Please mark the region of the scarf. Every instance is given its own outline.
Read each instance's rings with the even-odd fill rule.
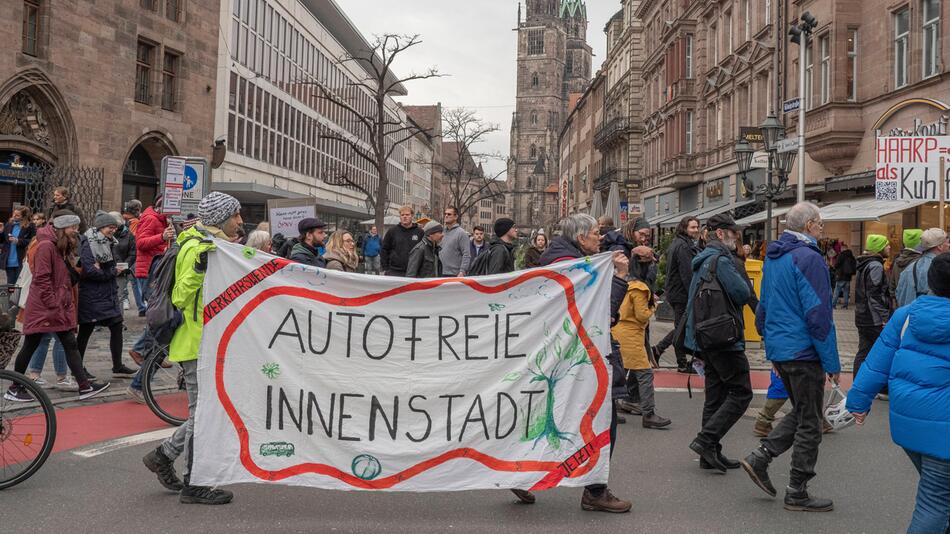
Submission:
[[[89,228],[84,235],[87,239],[94,257],[97,263],[101,264],[113,261],[113,251],[112,247],[117,244],[117,240],[113,237],[108,237],[104,235],[95,228]]]

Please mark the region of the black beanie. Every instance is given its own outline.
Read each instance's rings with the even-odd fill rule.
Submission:
[[[499,218],[494,224],[494,232],[496,237],[500,238],[510,231],[515,224],[513,220],[509,218]]]
[[[950,298],[950,253],[942,253],[933,260],[928,272],[928,284],[931,291],[935,294],[943,297]]]

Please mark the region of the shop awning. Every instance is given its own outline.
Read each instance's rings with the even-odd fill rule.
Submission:
[[[688,216],[697,218],[702,223],[714,215],[727,212],[732,210],[755,202],[755,200],[745,200],[732,204],[721,205],[713,207],[703,207],[687,212],[667,215],[654,221],[650,221],[652,226],[656,226],[667,227],[676,226],[682,218]]]
[[[749,226],[764,223],[767,217],[767,213],[764,209],[763,211],[756,213],[752,215],[736,221],[739,226]],[[791,208],[791,206],[787,206],[783,207],[773,207],[772,214],[773,219],[784,216]]]
[[[865,197],[856,199],[836,202],[821,208],[822,219],[827,222],[848,222],[877,221],[881,217],[916,207],[927,203],[927,200],[903,201],[891,201],[877,200],[872,197]]]

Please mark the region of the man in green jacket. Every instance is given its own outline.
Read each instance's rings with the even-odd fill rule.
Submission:
[[[240,213],[240,203],[232,196],[218,192],[213,192],[201,200],[199,207],[199,222],[179,235],[176,242],[180,245],[175,267],[175,283],[172,290],[172,304],[183,313],[183,324],[176,330],[169,347],[169,360],[181,364],[187,393],[189,414],[188,420],[157,448],[142,458],[145,465],[157,476],[160,483],[169,490],[180,492],[180,502],[188,504],[228,504],[234,496],[230,491],[190,484],[194,421],[197,399],[197,365],[203,325],[202,287],[208,262],[208,252],[215,248],[210,238],[232,240],[243,223]],[[187,460],[183,481],[179,480],[174,468],[174,462],[187,448]]]

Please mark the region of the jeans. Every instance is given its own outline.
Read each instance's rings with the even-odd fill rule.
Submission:
[[[844,308],[848,307],[850,299],[850,290],[851,280],[838,280],[835,284],[834,288],[833,307],[837,307],[839,296],[842,296],[844,300]]]
[[[132,290],[137,306],[139,312],[144,312],[146,308],[145,303],[144,297],[142,292],[142,288],[139,283],[138,279],[131,275],[128,275],[128,280],[132,288]]]
[[[616,403],[610,401],[611,407],[611,418],[609,430],[610,438],[610,449],[609,453],[611,458],[617,435],[617,412]],[[591,484],[584,487],[588,491],[594,496],[599,498],[607,488],[607,484]]]
[[[187,452],[184,474],[184,484],[189,486],[190,480],[191,463],[193,456],[193,438],[194,420],[198,394],[197,367],[198,360],[192,360],[181,363],[188,400],[188,407],[189,415],[187,421],[176,429],[173,435],[164,441],[160,446],[163,454],[172,461],[179,457],[183,452]]]
[[[147,325],[146,326],[142,333],[133,345],[132,350],[147,357],[151,350],[155,342],[151,335]]]
[[[145,305],[148,299],[148,278],[140,278],[136,277],[134,280],[138,287],[138,292],[136,296],[140,313],[145,311]],[[141,298],[139,299],[139,295]]]
[[[49,347],[50,340],[54,340],[53,357],[53,363],[55,374],[59,377],[65,377],[67,373],[66,355],[63,347],[59,340],[55,338],[54,334],[42,334],[42,338],[37,348],[34,352],[29,362],[28,372],[40,375],[44,367]]]
[[[908,534],[950,534],[950,462],[905,449],[920,476],[915,507],[911,523],[907,530]]]
[[[796,489],[801,488],[815,475],[814,469],[817,461],[819,448],[822,438],[822,428],[825,374],[820,363],[815,361],[789,361],[775,363],[791,402],[791,410],[761,443],[773,458],[792,448],[792,453],[789,486]]]
[[[381,263],[380,256],[376,256],[370,257],[368,256],[364,258],[365,262],[365,274],[379,274],[381,269]]]
[[[122,327],[123,329],[123,321],[121,316],[115,318],[89,323],[80,323],[79,327],[77,341],[80,354],[83,359],[90,338],[96,326],[103,326],[108,328],[110,332],[110,349],[112,361],[113,371],[119,370],[123,366],[121,357],[123,340]]]
[[[751,384],[749,363],[743,351],[725,351],[721,352],[708,352],[701,354],[705,367],[705,399],[702,418],[702,427],[696,438],[699,443],[708,448],[718,448],[721,440],[742,416],[751,402],[753,395]]]
[[[67,365],[78,383],[80,391],[89,387],[89,380],[83,369],[82,362],[76,339],[72,331],[55,332],[66,353]],[[25,334],[20,351],[16,358],[14,370],[18,373],[22,374],[26,372],[29,362],[43,338],[44,333]]]
[[[662,339],[656,345],[656,351],[661,354],[673,345],[673,350],[676,351],[676,367],[685,367],[689,365],[689,358],[681,345],[678,347],[673,344],[673,338],[680,327],[680,323],[686,320],[686,303],[672,302],[669,304],[673,309],[673,329]]]
[[[883,330],[883,326],[857,326],[858,336],[858,349],[853,362],[853,377],[857,377],[859,369],[865,360],[871,349]]]
[[[655,399],[654,374],[652,369],[644,369],[642,370],[628,370],[626,376],[626,382],[629,394],[629,399],[633,402],[638,403],[642,411],[643,415],[653,414],[655,410]]]
[[[22,267],[18,266],[18,267],[5,267],[7,278],[7,284],[11,285],[16,284],[20,274]]]

